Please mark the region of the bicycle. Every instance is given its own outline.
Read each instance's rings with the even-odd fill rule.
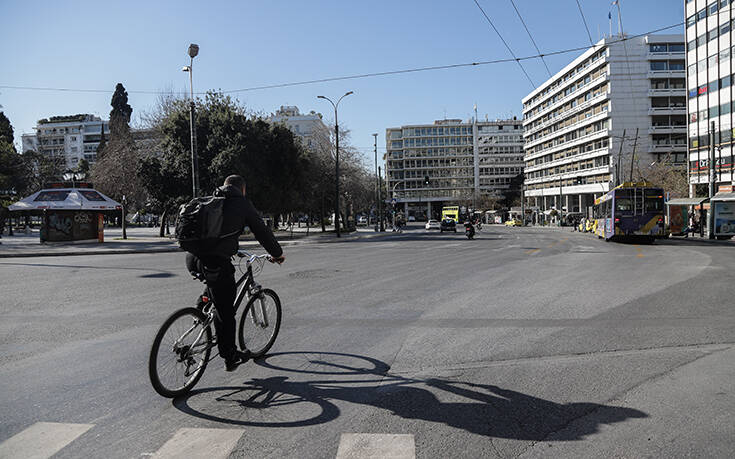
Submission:
[[[149,375],[153,388],[162,396],[172,398],[185,394],[193,388],[202,376],[210,360],[211,350],[217,343],[213,325],[215,310],[209,286],[200,297],[197,307],[187,307],[174,312],[162,325],[154,338],[149,357]],[[270,255],[252,255],[239,250],[236,256],[240,259],[238,269],[242,275],[236,283],[237,293],[234,304],[235,314],[244,299],[248,299],[237,328],[238,342],[241,349],[247,349],[253,358],[262,357],[270,350],[278,334],[281,322],[281,303],[279,297],[273,290],[265,288],[254,281],[254,277],[261,272],[265,259],[270,259]],[[194,278],[206,284],[205,276],[197,273]],[[246,261],[246,269],[242,269],[242,260]]]

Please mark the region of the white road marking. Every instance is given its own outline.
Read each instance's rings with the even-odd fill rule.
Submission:
[[[336,459],[377,459],[381,458],[400,459],[415,459],[415,447],[414,436],[410,434],[383,434],[347,433],[341,436]]]
[[[196,428],[181,428],[151,457],[156,458],[183,458],[191,459],[200,458],[205,459],[228,458],[245,430],[239,429],[218,429]]]
[[[0,458],[22,458],[26,459],[47,458],[51,457],[94,426],[93,424],[81,424],[38,422],[0,444]]]

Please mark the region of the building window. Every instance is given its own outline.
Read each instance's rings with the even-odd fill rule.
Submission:
[[[667,70],[667,61],[651,61],[650,64],[650,69],[654,71],[658,71]]]
[[[663,53],[667,52],[667,45],[665,44],[651,44],[649,49],[651,53]]]

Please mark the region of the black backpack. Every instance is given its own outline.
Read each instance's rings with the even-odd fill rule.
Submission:
[[[221,232],[223,221],[223,209],[225,197],[211,196],[195,198],[180,207],[175,229],[175,236],[182,249],[195,255],[205,254],[213,249],[222,236]]]

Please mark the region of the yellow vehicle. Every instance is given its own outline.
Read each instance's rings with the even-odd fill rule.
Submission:
[[[459,223],[459,206],[448,206],[442,208],[442,220],[451,219],[455,221],[455,223]]]
[[[506,226],[522,226],[522,224],[521,220],[517,219],[510,219],[512,220],[507,220],[505,223]]]

